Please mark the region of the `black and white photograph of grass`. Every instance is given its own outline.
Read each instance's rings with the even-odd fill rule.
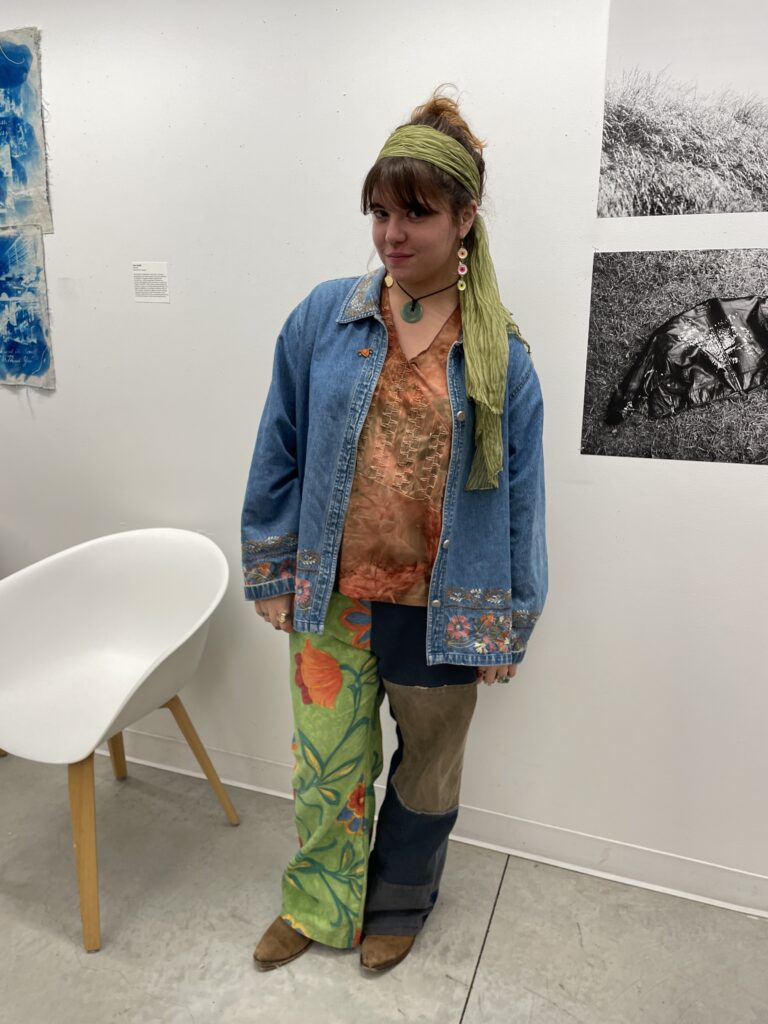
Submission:
[[[611,0],[598,216],[617,217],[761,211],[768,209],[768,2],[761,0],[653,0]]]
[[[761,464],[768,464],[768,248],[595,253],[594,257],[581,450],[583,454]]]

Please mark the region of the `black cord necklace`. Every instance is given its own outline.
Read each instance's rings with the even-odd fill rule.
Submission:
[[[424,311],[420,300],[445,291],[455,286],[459,279],[442,288],[418,297],[413,296],[398,282],[398,286],[408,297],[411,301],[405,303],[401,308],[401,315],[404,321],[411,323],[416,323],[422,319]],[[387,274],[384,283],[390,289],[395,282],[391,275]]]

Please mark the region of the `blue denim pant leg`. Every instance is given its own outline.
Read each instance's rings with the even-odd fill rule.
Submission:
[[[371,646],[379,658],[379,669],[397,727],[398,746],[391,760],[385,796],[379,813],[375,842],[370,858],[363,930],[369,934],[416,934],[422,927],[436,902],[447,853],[448,837],[457,819],[461,774],[467,734],[477,698],[476,669],[463,666],[427,666],[425,655],[426,609],[373,603]]]

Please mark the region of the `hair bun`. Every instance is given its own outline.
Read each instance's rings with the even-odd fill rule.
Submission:
[[[485,142],[481,140],[473,133],[460,111],[457,100],[444,93],[445,89],[456,89],[449,82],[438,87],[427,102],[415,108],[412,113],[410,124],[426,124],[455,138],[469,149],[474,149],[479,155],[485,147]]]

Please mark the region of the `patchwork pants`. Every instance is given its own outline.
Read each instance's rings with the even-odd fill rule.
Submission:
[[[363,934],[415,934],[420,930],[436,901],[450,832],[456,822],[465,743],[477,696],[476,669],[463,666],[425,665],[426,609],[358,601],[333,592],[323,634],[290,633],[291,687],[295,726],[293,782],[299,849],[283,873],[282,918],[296,930],[326,945],[346,949],[358,944]],[[379,814],[374,847],[370,850],[375,805],[373,784],[383,769],[379,709],[385,692],[397,727],[398,746],[391,760],[385,796]]]

